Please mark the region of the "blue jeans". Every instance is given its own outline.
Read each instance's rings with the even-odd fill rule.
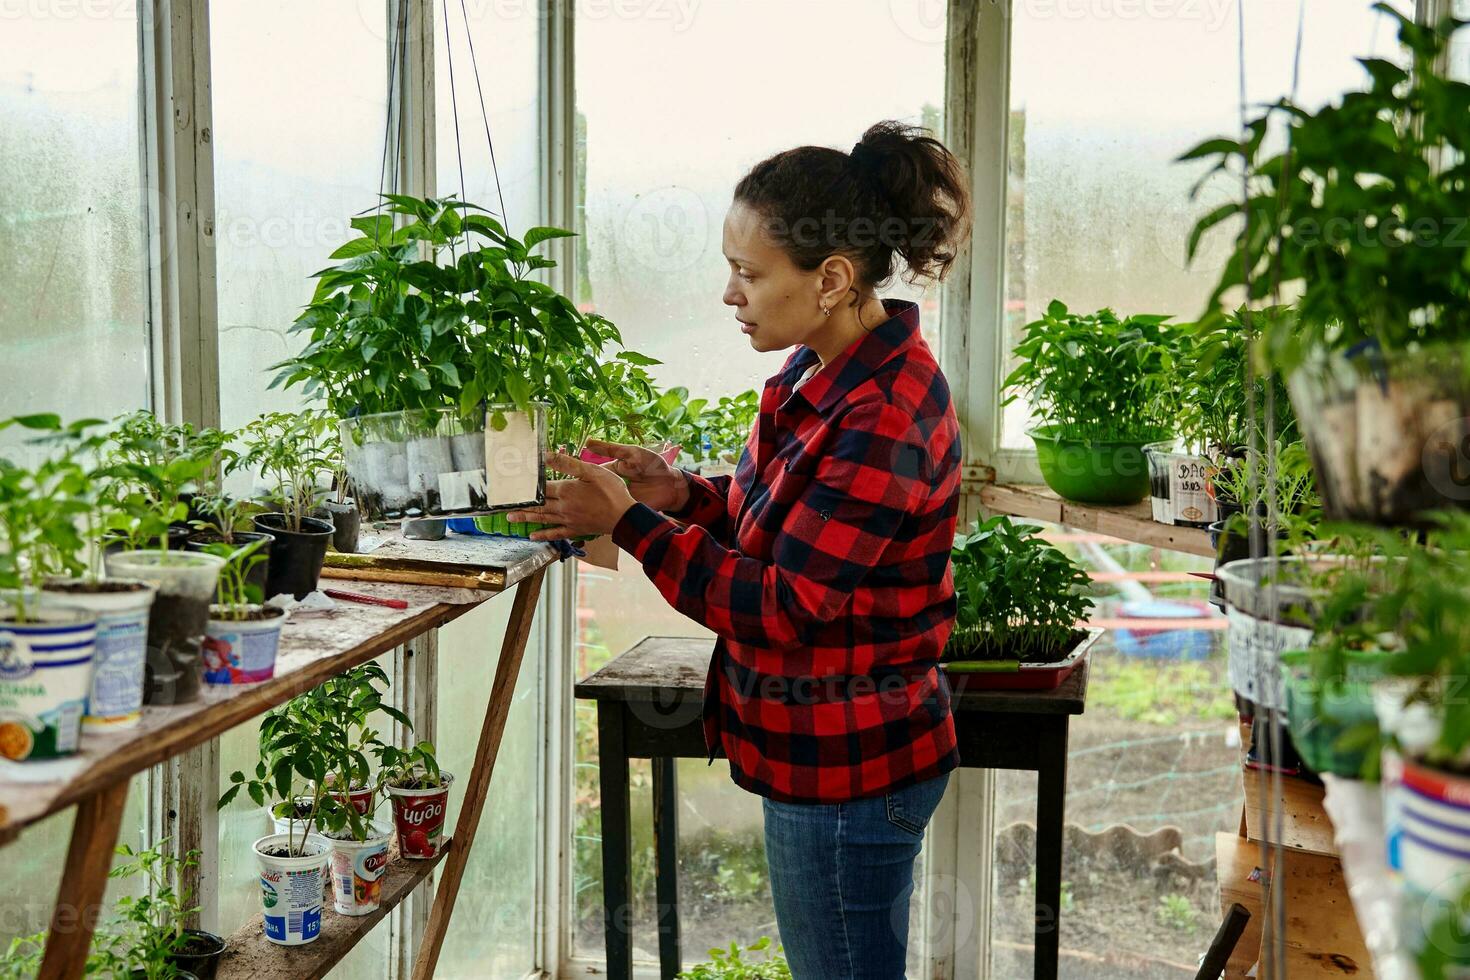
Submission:
[[[950,778],[947,774],[882,796],[829,805],[783,803],[764,800],[765,847],[780,938],[795,980],[893,980],[904,977],[914,862],[920,852],[924,832]]]

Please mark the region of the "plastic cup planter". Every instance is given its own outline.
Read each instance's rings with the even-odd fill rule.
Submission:
[[[1399,884],[1399,943],[1411,956],[1427,948],[1436,920],[1447,915],[1457,915],[1456,905],[1470,872],[1470,778],[1429,766],[1385,749],[1382,770],[1384,797],[1384,830],[1389,869]],[[1467,962],[1462,945],[1454,962]]]
[[[1325,515],[1332,520],[1352,520],[1378,524],[1422,526],[1429,511],[1451,508],[1470,508],[1470,487],[1462,477],[1464,440],[1470,435],[1470,357],[1462,345],[1432,344],[1413,352],[1384,352],[1369,348],[1348,356],[1336,355],[1303,365],[1289,376],[1288,387],[1317,476]]]
[[[1216,573],[1223,587],[1228,628],[1227,635],[1228,674],[1235,693],[1255,705],[1268,709],[1284,709],[1286,705],[1280,665],[1283,651],[1307,649],[1314,633],[1307,617],[1312,600],[1320,596],[1304,582],[1308,558],[1297,557],[1244,559],[1221,566]],[[1330,555],[1309,559],[1315,563],[1332,563]]]
[[[392,832],[387,828],[374,823],[367,823],[367,840],[358,841],[350,837],[342,838],[332,835],[325,835],[331,847],[331,872],[334,908],[340,914],[351,916],[365,915],[377,910],[381,902],[382,885],[389,861],[388,855]]]
[[[1040,468],[1047,485],[1062,498],[1078,502],[1106,504],[1131,504],[1142,500],[1150,491],[1149,468],[1143,452],[1145,446],[1167,438],[1166,432],[1151,432],[1132,440],[1092,440],[1068,438],[1060,434],[1057,426],[1040,426],[1027,431],[1035,444]]]
[[[365,516],[395,518],[474,516],[544,502],[545,405],[537,404],[529,414],[508,405],[490,406],[486,416],[499,415],[506,422],[502,428],[483,423],[470,428],[452,408],[371,415],[344,420],[340,425],[345,465]]]
[[[110,731],[134,728],[141,722],[143,702],[149,616],[156,590],[148,582],[126,579],[86,580],[54,577],[43,584],[42,602],[86,610],[95,616],[97,621],[92,675],[83,726],[86,731]]]
[[[1207,527],[1218,519],[1216,502],[1209,492],[1208,474],[1212,465],[1208,457],[1187,451],[1175,440],[1165,440],[1143,446],[1148,468],[1152,518],[1158,523],[1194,527]]]
[[[280,945],[295,946],[312,942],[319,936],[322,922],[324,887],[331,856],[331,846],[317,835],[309,835],[299,846],[300,856],[292,856],[289,836],[285,834],[272,834],[256,841],[252,847],[261,873],[260,877],[264,932],[268,941]]]
[[[46,606],[37,601],[27,607],[27,622],[14,621],[15,608],[5,608],[0,623],[0,758],[17,761],[57,758],[75,753],[80,741],[82,719],[91,686],[97,615],[84,610]]]
[[[259,555],[263,559],[255,564],[246,575],[246,584],[253,584],[261,590],[263,598],[269,598],[271,593],[266,592],[269,582],[269,560],[274,540],[272,533],[236,531],[232,535],[234,548],[241,548],[256,541],[264,541],[252,555]],[[183,548],[189,552],[204,553],[211,546],[225,543],[223,537],[216,531],[205,531],[192,534]]]
[[[271,679],[274,675],[281,629],[286,619],[285,611],[273,606],[252,604],[243,608],[244,618],[223,618],[228,607],[211,605],[203,647],[204,667],[203,681],[213,685],[231,685],[255,683]]]
[[[187,552],[131,551],[106,555],[105,566],[109,577],[141,580],[153,586],[157,592],[149,612],[144,697],[144,704],[169,704],[186,702],[198,697],[202,681],[203,645],[207,630],[210,606],[224,559],[213,555]]]
[[[481,532],[514,537],[529,538],[532,533],[554,526],[549,524],[537,522],[514,523],[507,520],[503,513],[474,518],[475,527]],[[682,447],[665,442],[657,445],[651,445],[643,447],[656,452],[672,466]],[[595,465],[602,465],[611,461],[611,457],[604,456],[583,448],[579,454],[579,458]],[[591,540],[592,536],[581,536],[573,539],[579,541]]]
[[[1359,740],[1352,748],[1341,747],[1341,740],[1345,733],[1365,725],[1377,726],[1372,694],[1373,686],[1383,678],[1386,654],[1380,651],[1353,651],[1349,652],[1345,679],[1340,683],[1322,681],[1312,676],[1308,666],[1309,654],[1305,651],[1289,651],[1281,655],[1285,673],[1286,716],[1292,742],[1304,762],[1313,773],[1328,773],[1348,779],[1359,779],[1368,754],[1367,744]]]
[[[389,784],[386,788],[392,802],[393,817],[401,856],[413,859],[431,859],[437,856],[442,843],[442,833],[447,811],[449,790],[454,778],[453,773],[441,772],[441,786],[421,789],[400,787]]]

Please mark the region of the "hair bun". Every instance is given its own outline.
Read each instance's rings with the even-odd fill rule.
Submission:
[[[868,128],[848,153],[828,147],[802,146],[778,153],[756,164],[736,186],[735,199],[756,208],[800,268],[813,269],[834,252],[851,256],[863,284],[879,288],[904,266],[908,282],[943,279],[971,229],[968,179],[960,162],[926,130],[888,119]]]

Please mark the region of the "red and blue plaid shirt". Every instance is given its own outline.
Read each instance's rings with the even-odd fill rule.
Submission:
[[[785,802],[834,803],[878,795],[946,773],[959,764],[948,687],[936,663],[954,623],[956,607],[950,561],[959,501],[961,453],[958,426],[946,381],[919,330],[918,309],[912,302],[884,301],[890,317],[799,386],[797,381],[819,361],[814,350],[800,346],[762,392],[759,417],[733,477],[689,476],[690,502],[667,516],[639,503],[625,514],[612,533],[674,607],[718,634],[705,691],[704,727],[711,758],[723,747],[736,783],[760,795]]]

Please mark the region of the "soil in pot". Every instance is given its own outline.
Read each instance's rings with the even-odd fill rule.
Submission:
[[[328,545],[335,530],[330,522],[312,518],[302,518],[300,532],[289,530],[285,514],[269,513],[254,518],[256,530],[273,535],[275,539],[271,546],[270,566],[265,598],[268,600],[279,594],[288,594],[299,600],[316,589]]]
[[[202,930],[185,929],[182,948],[170,955],[167,960],[176,967],[202,980],[215,980],[220,959],[227,945],[222,937]]]
[[[202,651],[210,605],[224,560],[214,555],[184,552],[135,551],[106,556],[108,575],[145,580],[158,589],[149,614],[144,695],[145,704],[174,704],[197,698],[202,683]]]
[[[44,582],[42,600],[54,599],[65,605],[86,609],[98,616],[93,671],[84,726],[88,731],[106,731],[133,728],[141,722],[144,688],[149,612],[156,590],[146,582],[120,579],[94,580],[53,578]]]
[[[259,555],[262,559],[253,566],[246,576],[246,585],[252,585],[260,590],[259,602],[271,597],[265,591],[269,576],[270,554],[274,535],[258,532],[237,531],[233,533],[234,547],[238,548],[257,540],[263,540],[267,542],[251,555]],[[213,530],[192,533],[184,548],[191,552],[206,552],[208,545],[224,543],[223,536]],[[215,602],[222,601],[223,597],[217,595]]]

